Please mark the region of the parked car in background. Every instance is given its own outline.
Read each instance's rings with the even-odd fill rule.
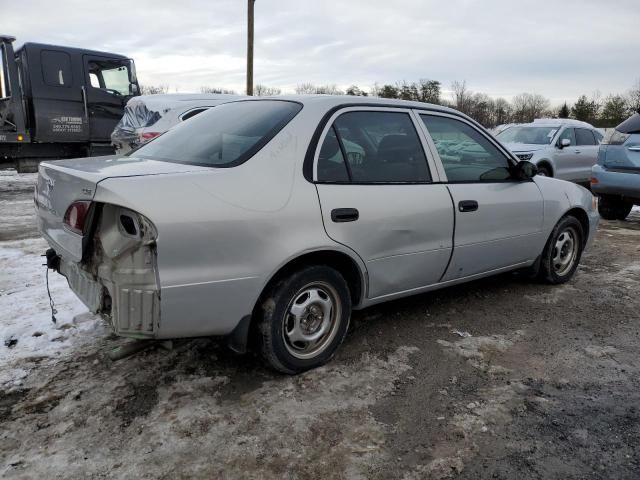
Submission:
[[[118,335],[140,338],[164,338],[227,335],[233,349],[245,351],[250,335],[270,366],[285,373],[297,373],[329,361],[345,338],[352,310],[516,269],[528,268],[550,284],[566,283],[576,271],[582,253],[594,237],[599,217],[590,191],[574,184],[537,175],[533,164],[519,161],[478,123],[450,108],[422,103],[360,97],[307,95],[231,102],[219,105],[172,129],[126,156],[41,163],[36,192],[38,228],[51,246],[46,263],[66,277],[72,289],[92,311],[105,315]]]
[[[219,94],[154,94],[135,97],[127,102],[122,119],[117,124],[111,135],[111,141],[118,154],[123,154],[158,136],[177,124],[222,103],[245,98],[237,95]]]
[[[584,122],[568,119],[536,119],[533,123],[513,125],[497,134],[497,138],[502,142],[521,160],[529,161],[537,165],[539,175],[553,177],[578,183],[588,184],[591,176],[591,169],[598,159],[598,147],[603,135],[591,125]]]
[[[640,113],[636,113],[606,134],[600,146],[597,164],[592,168],[591,190],[599,196],[599,211],[602,218],[623,220],[628,216],[634,204],[640,205]]]

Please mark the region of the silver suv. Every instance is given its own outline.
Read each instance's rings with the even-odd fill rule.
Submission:
[[[568,119],[536,119],[533,123],[513,125],[496,135],[520,160],[530,161],[538,166],[538,174],[562,179],[578,183],[588,183],[591,175],[591,170],[597,160],[599,144],[604,136],[589,123]]]

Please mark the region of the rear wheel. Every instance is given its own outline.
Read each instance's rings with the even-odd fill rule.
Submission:
[[[624,220],[629,214],[633,206],[631,202],[624,201],[622,198],[609,196],[602,196],[599,200],[598,209],[602,218],[609,220]]]
[[[294,374],[322,365],[331,359],[346,336],[351,312],[351,302],[349,290],[345,279],[335,270],[326,266],[309,266],[278,282],[266,296],[262,304],[262,317],[260,321],[261,350],[264,357],[271,367],[283,373]]]
[[[566,282],[572,278],[578,266],[582,253],[584,245],[584,232],[581,224],[574,216],[567,216],[562,218],[554,228],[544,249],[541,259],[540,270],[539,274],[541,279],[552,284],[560,284]]]

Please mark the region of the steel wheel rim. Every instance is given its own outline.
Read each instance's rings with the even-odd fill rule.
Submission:
[[[329,284],[322,282],[313,282],[302,287],[292,298],[288,305],[283,319],[282,332],[284,344],[288,352],[293,356],[300,359],[307,359],[312,358],[323,352],[328,347],[335,336],[341,320],[340,316],[342,311],[340,299],[336,290]]]
[[[577,257],[578,247],[578,236],[576,230],[572,227],[568,227],[561,232],[556,238],[552,254],[552,263],[555,273],[559,276],[563,276],[570,272],[574,265]]]

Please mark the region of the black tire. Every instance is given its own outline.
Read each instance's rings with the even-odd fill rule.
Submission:
[[[323,365],[331,359],[346,336],[351,313],[351,299],[348,285],[340,273],[330,267],[318,265],[306,267],[277,282],[273,288],[264,296],[258,330],[262,355],[271,367],[280,372],[288,374],[296,374]],[[323,331],[318,340],[307,340]],[[300,336],[305,340],[293,340]],[[297,310],[299,315],[293,314]]]
[[[551,284],[561,284],[566,282],[572,278],[579,264],[584,247],[584,231],[582,225],[576,217],[570,215],[564,217],[557,223],[552,232],[543,251],[540,265],[539,278],[544,281]],[[573,250],[563,256],[563,249],[568,240],[561,237],[564,235],[568,235],[572,237],[571,241]],[[558,244],[562,244],[562,249],[558,248]],[[571,255],[570,261],[567,261],[569,255]]]
[[[552,173],[550,169],[547,165],[540,165],[536,168],[538,168],[538,175],[549,177],[552,177]]]
[[[598,210],[601,217],[607,220],[624,220],[629,214],[633,206],[632,202],[627,202],[618,197],[606,196],[601,196],[598,205]]]

